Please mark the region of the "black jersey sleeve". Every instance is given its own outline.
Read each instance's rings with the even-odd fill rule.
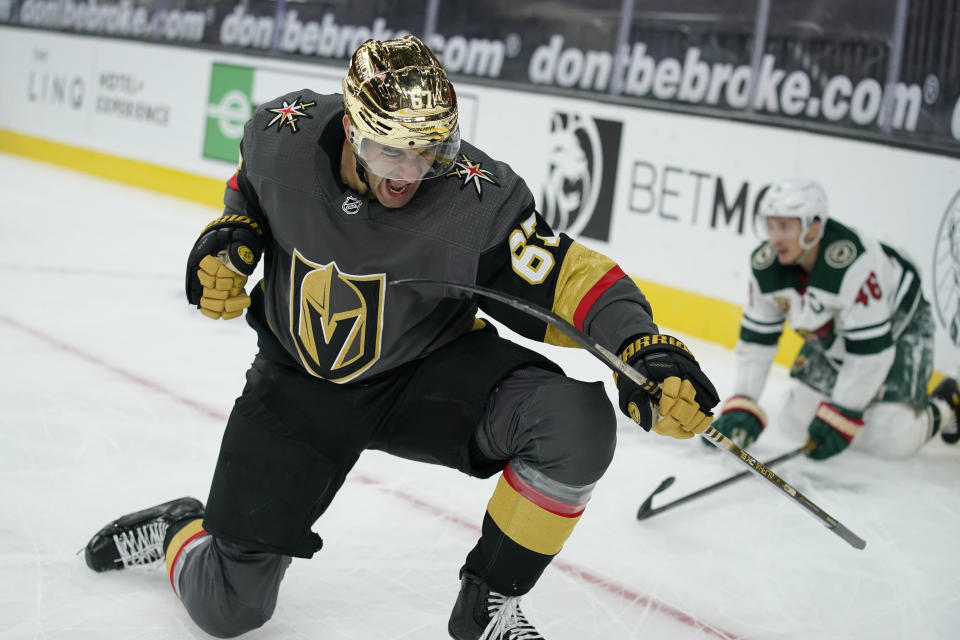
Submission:
[[[550,310],[585,332],[607,348],[616,349],[629,338],[638,334],[657,332],[649,304],[636,285],[612,259],[579,243],[563,233],[555,234],[541,215],[530,205],[519,215],[504,237],[481,255],[478,271],[478,284],[511,294]],[[525,337],[560,346],[577,346],[569,338],[545,323],[495,301],[480,299],[479,304],[484,311]]]
[[[261,208],[258,195],[252,183],[247,174],[244,158],[244,141],[240,142],[240,159],[236,171],[226,184],[223,200],[224,204],[224,217],[231,216],[244,216],[252,220],[263,232],[265,236],[269,236],[270,231],[267,217]]]

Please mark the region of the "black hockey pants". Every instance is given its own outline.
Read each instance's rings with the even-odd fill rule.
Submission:
[[[204,524],[212,539],[182,558],[177,591],[193,620],[206,632],[217,637],[234,637],[264,624],[273,613],[281,580],[292,556],[310,557],[322,544],[310,527],[327,508],[363,449],[378,449],[409,459],[444,465],[478,477],[490,477],[514,457],[557,483],[584,486],[597,482],[611,461],[615,443],[615,414],[601,383],[584,383],[566,377],[549,361],[487,331],[467,335],[397,375],[362,385],[333,385],[259,355],[248,373],[248,383],[233,410],[223,439]]]

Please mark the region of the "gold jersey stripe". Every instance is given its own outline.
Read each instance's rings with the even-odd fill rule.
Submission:
[[[207,533],[203,527],[203,521],[200,517],[191,521],[177,532],[173,537],[165,550],[166,564],[167,573],[172,577],[172,572],[177,559],[185,546],[192,540]]]
[[[569,322],[573,322],[575,313],[581,302],[591,289],[609,272],[618,266],[613,260],[574,241],[566,251],[554,291],[553,312]],[[564,347],[578,347],[575,343],[552,326],[548,326],[545,335],[544,342]]]
[[[569,517],[555,514],[536,505],[525,498],[512,488],[502,474],[493,495],[488,505],[487,510],[493,520],[505,535],[521,546],[537,553],[551,556],[557,554],[579,520],[581,516]]]

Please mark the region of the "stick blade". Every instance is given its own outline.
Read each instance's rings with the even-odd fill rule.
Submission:
[[[643,520],[653,515],[656,513],[652,506],[652,500],[657,494],[669,488],[675,481],[675,476],[671,476],[662,481],[661,483],[640,506],[637,513],[637,520]]]
[[[637,512],[636,517],[637,520],[644,520],[648,518],[653,515],[651,503],[652,503],[652,496],[645,501],[641,504]]]

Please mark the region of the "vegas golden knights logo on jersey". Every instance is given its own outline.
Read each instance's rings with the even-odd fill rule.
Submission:
[[[354,275],[342,273],[334,261],[323,266],[310,262],[295,250],[291,267],[290,332],[294,339],[302,362],[307,370],[314,375],[335,382],[346,382],[359,374],[379,359],[382,313],[385,288],[385,274]]]

